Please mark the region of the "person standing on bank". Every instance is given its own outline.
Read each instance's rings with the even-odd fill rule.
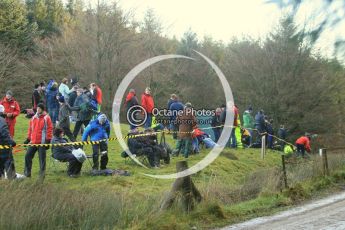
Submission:
[[[45,111],[45,106],[40,102],[37,106],[37,113],[31,118],[28,130],[27,140],[23,144],[50,144],[53,134],[53,124],[49,115]],[[32,161],[36,152],[38,151],[39,157],[40,173],[40,177],[45,177],[46,161],[46,151],[50,147],[33,146],[29,146],[26,153],[25,158],[25,166],[24,175],[27,177],[31,177]]]
[[[152,119],[152,111],[154,108],[154,102],[153,98],[151,94],[151,89],[148,87],[147,87],[144,94],[142,94],[141,101],[141,105],[145,111],[147,115],[146,120],[144,126],[145,130],[146,129],[151,127]]]
[[[89,108],[90,99],[89,98],[86,94],[83,93],[83,89],[82,88],[78,88],[77,93],[77,97],[74,103],[73,107],[71,107],[72,112],[73,111],[77,111],[78,112],[77,117],[77,119],[75,127],[73,133],[74,138],[76,139],[78,134],[80,130],[82,125],[84,124],[85,128],[89,123],[90,121],[92,116],[92,112]]]
[[[67,84],[68,84],[68,79],[66,78],[64,78],[61,83],[59,87],[59,93],[64,97],[66,101],[68,101],[69,93],[71,92]]]
[[[13,157],[12,153],[12,149],[0,149],[0,177],[3,177],[6,171],[7,177],[8,179],[12,179],[16,178],[16,176]],[[3,105],[0,105],[0,145],[8,145],[12,147],[16,146],[16,143],[12,138],[9,132],[9,130],[6,120],[5,122],[5,118],[4,111],[5,109]]]
[[[61,128],[70,140],[70,141],[75,142],[76,139],[70,129],[70,107],[66,102],[64,96],[60,96],[59,98],[59,102],[60,106],[58,119],[57,123],[57,127]]]
[[[5,119],[7,123],[11,137],[13,138],[15,133],[15,130],[16,118],[20,113],[20,107],[18,103],[13,96],[13,95],[12,91],[8,90],[5,97],[4,97],[0,103],[0,105],[3,105],[5,109],[4,114],[6,117]]]
[[[87,141],[89,135],[91,141],[99,141],[104,140],[109,138],[110,134],[110,125],[106,115],[104,114],[100,114],[95,120],[91,121],[89,125],[85,128],[82,138],[82,141]],[[99,168],[99,152],[101,152],[100,169],[102,170],[106,169],[106,168],[108,161],[108,141],[103,141],[98,144],[94,144],[92,145],[93,153],[93,170],[98,170]]]

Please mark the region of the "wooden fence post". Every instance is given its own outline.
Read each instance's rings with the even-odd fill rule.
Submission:
[[[323,173],[324,176],[328,176],[329,174],[328,164],[327,153],[326,149],[321,149],[320,152],[322,157]]]
[[[283,176],[284,184],[285,188],[288,188],[287,179],[286,171],[285,162],[285,155],[281,155],[282,161]]]

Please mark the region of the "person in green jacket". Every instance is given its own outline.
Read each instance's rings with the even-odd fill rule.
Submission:
[[[246,110],[244,111],[243,116],[243,127],[247,129],[250,133],[250,145],[248,146],[251,146],[253,142],[253,134],[254,124],[254,119],[252,115],[252,112],[253,110],[251,106]]]

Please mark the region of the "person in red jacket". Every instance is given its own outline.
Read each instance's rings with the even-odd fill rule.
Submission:
[[[15,131],[16,118],[20,113],[20,107],[18,103],[13,96],[13,94],[11,90],[7,91],[6,95],[2,100],[0,103],[0,104],[4,106],[5,110],[4,114],[6,117],[6,121],[8,125],[11,137],[13,138],[14,137]]]
[[[151,95],[151,89],[148,87],[147,87],[144,94],[142,94],[141,101],[141,105],[146,112],[147,114],[146,120],[144,126],[145,130],[146,129],[151,127],[152,119],[152,111],[154,107],[154,101],[152,96]]]
[[[309,153],[311,152],[310,141],[310,135],[311,134],[307,133],[305,135],[301,137],[296,140],[296,144],[298,155],[302,155],[300,156],[305,157],[305,151],[309,152]]]
[[[53,134],[53,124],[49,115],[45,111],[45,106],[40,102],[37,106],[37,113],[32,118],[29,125],[27,139],[23,144],[50,144]],[[44,177],[45,173],[46,163],[46,153],[47,147],[35,146],[29,146],[26,153],[25,158],[25,168],[24,173],[26,177],[31,177],[32,160],[36,152],[38,151],[39,157],[40,173],[40,177]]]
[[[98,85],[95,84],[97,83],[91,83],[90,86],[90,91],[97,103],[97,112],[100,112],[101,111],[102,99],[102,91]]]

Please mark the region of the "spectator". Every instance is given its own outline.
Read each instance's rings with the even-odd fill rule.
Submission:
[[[253,131],[255,123],[254,124],[254,119],[252,115],[252,112],[253,110],[251,106],[246,110],[244,111],[243,116],[243,127],[250,133],[249,137],[249,146],[253,145],[252,144]]]
[[[152,111],[154,107],[154,101],[152,96],[151,95],[151,89],[148,87],[147,87],[144,94],[142,94],[141,100],[141,104],[143,108],[146,112],[147,116],[144,126],[146,129],[149,128],[150,128],[152,121]]]
[[[0,149],[0,177],[3,177],[6,171],[7,177],[7,178],[12,179],[16,178],[16,176],[13,157],[12,153],[12,149]],[[16,146],[16,142],[11,137],[7,123],[5,119],[6,117],[4,113],[5,109],[3,105],[0,105],[0,145],[8,145],[12,147]]]
[[[41,97],[41,85],[39,84],[35,84],[35,88],[32,95],[32,107],[34,112],[37,112],[37,106],[38,104],[43,102],[42,98]]]
[[[70,140],[70,141],[75,142],[76,139],[70,129],[70,118],[69,120],[70,114],[70,107],[69,105],[65,103],[65,98],[62,96],[59,97],[59,102],[60,106],[58,120],[57,127],[61,128],[63,130],[64,134],[66,134]]]
[[[54,127],[55,125],[57,120],[58,120],[59,107],[58,98],[57,100],[58,92],[58,83],[53,80],[51,80],[47,86],[46,95],[47,110],[52,120]]]
[[[284,125],[280,125],[280,127],[278,131],[278,138],[282,139],[278,141],[280,142],[279,143],[281,151],[283,151],[285,146],[286,136],[287,138],[287,132]]]
[[[58,146],[58,145],[52,147],[52,154],[53,158],[63,162],[67,162],[69,163],[67,171],[68,176],[73,177],[79,176],[82,167],[82,163],[78,161],[78,159],[72,154],[73,148],[71,145],[64,145]],[[54,136],[52,140],[52,144],[61,144],[68,143],[67,139],[64,138],[64,130],[60,128],[56,128],[54,131]]]
[[[97,112],[99,113],[101,111],[102,99],[102,91],[99,86],[94,83],[91,83],[90,86],[90,91],[97,103]]]
[[[211,124],[215,139],[215,142],[218,142],[220,136],[222,131],[222,127],[220,126],[222,125],[221,118],[222,109],[221,108],[217,108],[215,112],[215,114],[212,118]]]
[[[128,138],[128,147],[132,154],[136,155],[134,156],[139,156],[146,155],[149,162],[150,166],[154,168],[158,168],[160,165],[160,159],[157,151],[155,151],[154,147],[157,143],[155,142],[154,138],[150,138],[149,136],[137,136],[133,137],[133,135],[143,134],[139,133],[137,129],[132,129],[128,134],[129,137],[132,136],[131,138]]]
[[[261,145],[261,136],[265,131],[265,125],[264,112],[265,111],[261,110],[255,115],[255,128],[257,133],[256,138],[256,144],[257,146]]]
[[[94,144],[92,145],[93,153],[93,169],[98,171],[99,167],[99,152],[101,152],[100,169],[102,170],[106,169],[106,168],[108,161],[108,141],[102,141],[100,140],[104,140],[109,138],[110,134],[110,125],[108,120],[105,114],[100,114],[97,118],[97,119],[92,121],[85,129],[82,137],[82,141],[87,141],[89,135],[91,141],[101,141],[100,143],[98,144]]]
[[[266,121],[266,125],[267,139],[267,146],[268,148],[273,149],[273,137],[274,133],[273,124],[273,119],[268,120],[270,121]]]
[[[171,104],[179,100],[178,99],[178,98],[176,94],[171,94],[171,96],[169,100],[168,101],[167,105],[167,109],[170,109]]]
[[[174,95],[171,97],[175,100],[171,101],[171,103],[169,109],[172,114],[172,115],[170,118],[170,130],[174,131],[173,132],[173,138],[176,139],[177,139],[178,124],[176,123],[176,119],[179,112],[184,110],[184,105],[179,101],[177,96],[175,95]]]
[[[12,91],[8,90],[5,97],[0,102],[0,104],[4,106],[5,109],[4,114],[6,117],[5,121],[6,120],[9,130],[10,134],[13,139],[15,132],[16,117],[20,114],[20,107],[18,103],[13,96],[13,95]]]
[[[77,96],[78,85],[74,85],[70,91],[70,92],[68,96],[68,101],[66,100],[64,101],[69,102],[67,103],[71,106],[73,106],[76,99],[78,95]]]
[[[236,105],[234,105],[232,106],[233,110],[234,118],[233,117],[232,129],[230,138],[229,143],[231,148],[237,148],[237,142],[236,133],[236,129],[239,128],[239,114],[238,109]],[[225,108],[222,112],[220,116],[221,122],[225,125],[226,125],[225,123],[227,108]]]
[[[50,144],[53,134],[53,125],[50,117],[45,111],[45,106],[40,102],[37,106],[37,112],[33,118],[30,121],[27,138],[24,144]],[[46,159],[46,153],[47,147],[37,146],[29,146],[26,153],[25,158],[25,169],[24,173],[26,177],[31,177],[32,160],[36,152],[38,151],[39,157],[40,173],[40,177],[45,177]]]
[[[136,126],[137,115],[137,111],[136,109],[130,110],[133,106],[137,106],[139,104],[136,95],[135,89],[130,89],[125,101],[126,113],[130,126],[130,130],[134,129],[138,126]]]
[[[177,123],[179,126],[179,134],[178,136],[179,138],[176,144],[176,148],[173,152],[174,155],[179,155],[180,151],[182,151],[185,158],[188,158],[191,147],[192,137],[192,132],[195,127],[196,127],[197,123],[196,117],[194,115],[192,111],[192,107],[191,103],[186,103],[185,108],[183,112],[180,116],[177,116]]]
[[[311,151],[310,143],[311,135],[308,133],[307,133],[303,136],[302,136],[296,140],[297,152],[299,156],[305,157],[305,152],[306,150],[309,154]]]
[[[59,92],[65,99],[66,100],[68,101],[68,97],[69,97],[70,90],[67,84],[68,84],[68,79],[66,78],[64,78],[61,83],[59,87]]]
[[[83,89],[79,88],[77,91],[77,97],[73,106],[72,108],[71,106],[71,111],[76,111],[78,112],[77,117],[77,119],[75,127],[73,133],[74,138],[76,139],[78,134],[80,130],[82,125],[84,125],[86,127],[89,123],[91,119],[92,115],[92,111],[90,110],[88,105],[89,105],[90,100],[87,95],[83,93]]]

